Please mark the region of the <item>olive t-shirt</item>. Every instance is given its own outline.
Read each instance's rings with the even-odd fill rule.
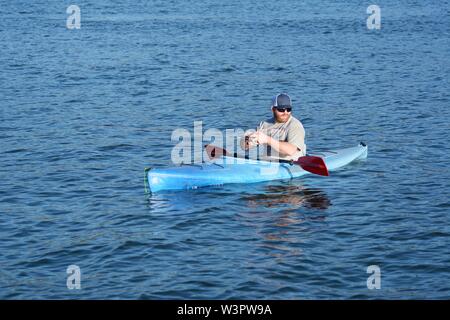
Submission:
[[[305,135],[305,131],[301,122],[297,119],[291,116],[287,122],[283,123],[277,123],[274,118],[261,122],[257,130],[260,131],[276,140],[290,143],[298,147],[298,151],[292,156],[288,156],[279,154],[269,146],[267,144],[267,149],[265,153],[265,156],[278,158],[286,160],[296,160],[300,157],[306,155]]]

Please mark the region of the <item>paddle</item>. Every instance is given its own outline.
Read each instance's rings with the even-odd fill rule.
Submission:
[[[314,174],[325,176],[329,176],[329,173],[325,163],[321,157],[313,156],[301,156],[296,161],[290,160],[292,161],[286,160],[278,160],[282,163],[287,163],[296,164],[306,171],[310,172]],[[225,149],[216,146],[210,145],[205,145],[205,149],[210,159],[214,159],[224,155],[227,156],[232,156]],[[232,155],[235,157],[238,155]]]
[[[210,159],[218,158],[219,157],[223,155],[228,156],[230,156],[230,154],[224,149],[211,145],[210,146],[209,144],[204,146],[207,153]]]
[[[299,165],[303,169],[306,171],[319,175],[325,176],[329,176],[329,174],[328,170],[324,161],[321,157],[313,156],[301,156],[303,157],[299,157],[297,161],[293,161],[293,163]]]

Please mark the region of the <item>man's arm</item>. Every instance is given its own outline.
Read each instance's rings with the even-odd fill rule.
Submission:
[[[291,156],[293,155],[299,150],[297,146],[288,142],[279,141],[269,136],[268,136],[260,131],[256,132],[252,135],[255,139],[256,139],[259,144],[267,144],[279,154],[284,155]]]
[[[299,150],[297,146],[288,142],[279,141],[270,137],[268,137],[267,145],[268,144],[273,149],[277,152],[282,155],[292,156],[293,155]]]

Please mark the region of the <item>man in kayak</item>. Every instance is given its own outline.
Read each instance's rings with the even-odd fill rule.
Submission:
[[[241,141],[241,146],[244,150],[248,150],[258,145],[264,145],[262,157],[276,158],[286,160],[296,160],[300,157],[306,155],[306,146],[304,141],[305,137],[305,131],[302,124],[299,120],[292,116],[292,105],[290,97],[285,93],[279,93],[272,100],[271,109],[273,113],[273,117],[265,121],[262,121],[255,132],[245,136]]]

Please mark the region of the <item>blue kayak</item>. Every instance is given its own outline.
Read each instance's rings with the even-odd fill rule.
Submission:
[[[161,190],[180,190],[193,189],[208,186],[214,186],[233,183],[253,183],[274,180],[296,178],[310,173],[302,169],[300,166],[286,162],[274,162],[223,156],[220,158],[200,164],[181,165],[177,167],[152,169],[150,168],[145,170],[147,186],[151,192],[157,192]],[[342,167],[356,160],[367,158],[368,146],[361,142],[358,146],[348,148],[309,154],[310,155],[321,157],[324,161],[329,171],[333,171]]]

